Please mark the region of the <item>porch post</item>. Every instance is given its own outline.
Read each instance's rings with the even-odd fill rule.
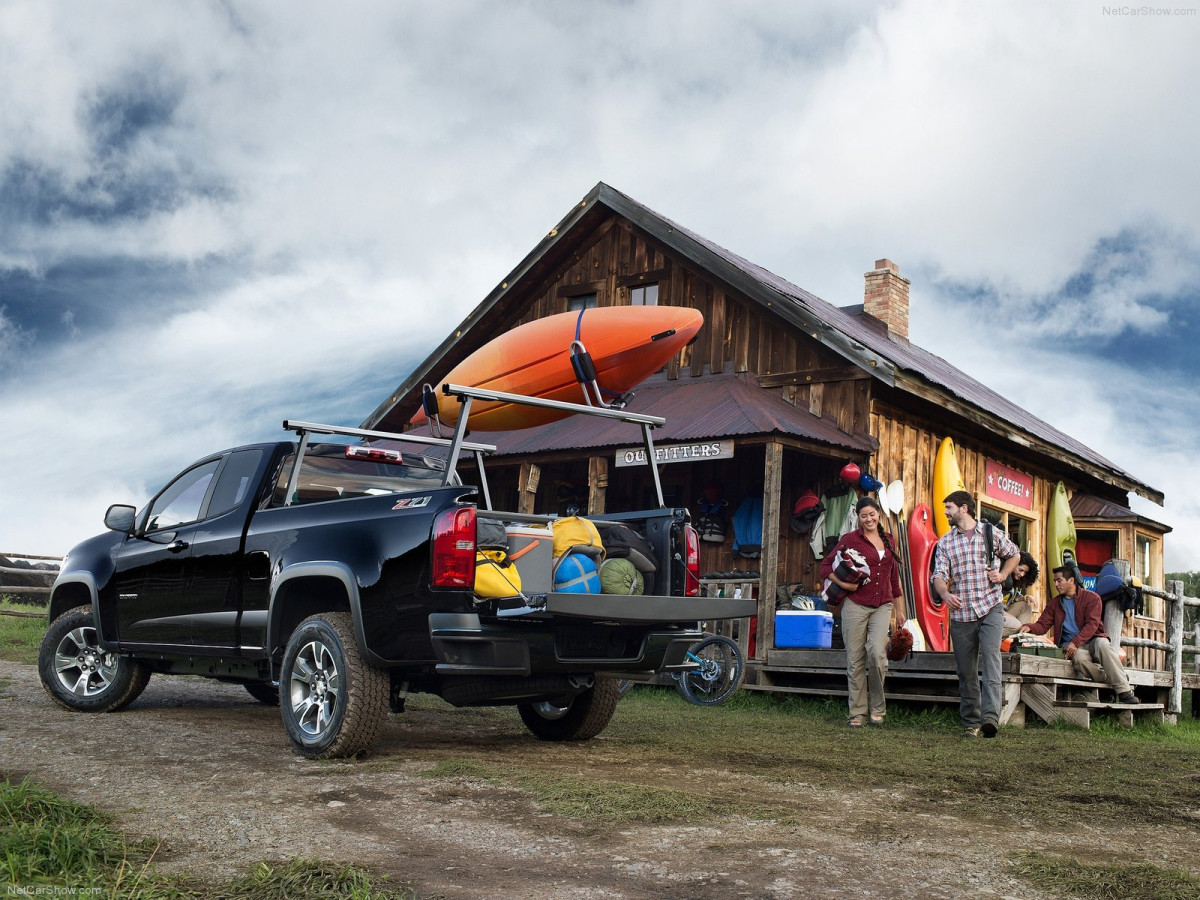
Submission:
[[[1171,648],[1168,660],[1172,679],[1166,713],[1173,723],[1182,710],[1182,657],[1184,610],[1184,586],[1182,581],[1173,581],[1168,584],[1169,592],[1176,598],[1171,602],[1167,617],[1167,627],[1166,642]]]
[[[518,512],[525,514],[530,514],[534,513],[536,494],[541,473],[538,465],[526,462],[521,464],[518,483]]]
[[[774,646],[774,622],[775,598],[778,576],[780,533],[779,525],[780,515],[783,445],[776,440],[765,445],[765,457],[763,487],[763,510],[760,590],[758,600],[758,618],[756,652],[756,659],[765,661],[768,650]]]
[[[608,485],[608,459],[602,456],[589,458],[588,467],[588,483],[589,487],[588,506],[588,514],[594,516],[602,516],[606,511],[606,489]]]

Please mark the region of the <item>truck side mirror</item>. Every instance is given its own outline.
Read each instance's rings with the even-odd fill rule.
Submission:
[[[128,505],[114,504],[109,507],[104,518],[104,524],[111,530],[128,534],[133,532],[135,523],[136,508]]]

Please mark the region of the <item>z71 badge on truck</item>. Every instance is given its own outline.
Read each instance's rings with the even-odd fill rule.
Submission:
[[[109,531],[72,548],[52,589],[48,627],[39,656],[40,679],[54,700],[70,710],[117,711],[137,699],[152,673],[198,675],[239,683],[263,703],[279,703],[285,731],[295,751],[312,758],[352,756],[372,746],[389,711],[400,712],[407,693],[434,693],[455,706],[514,705],[531,733],[544,740],[585,740],[605,729],[617,706],[617,678],[690,669],[685,650],[701,636],[698,621],[754,615],[752,601],[699,596],[697,537],[684,510],[665,507],[657,472],[651,465],[659,509],[603,515],[592,520],[601,529],[620,525],[644,539],[655,588],[644,593],[573,593],[555,588],[550,552],[514,555],[522,586],[508,597],[482,596],[475,580],[481,522],[495,540],[549,545],[557,518],[492,510],[483,459],[492,446],[465,442],[466,408],[451,439],[284,422],[299,439],[239,447],[202,458],[173,479],[142,508],[112,505],[104,518]],[[616,410],[559,403],[573,412],[610,417],[641,426],[648,457],[654,459],[651,429],[664,420]],[[468,407],[473,398],[552,403],[446,385]],[[464,451],[477,457],[478,485],[464,484],[454,463]]]

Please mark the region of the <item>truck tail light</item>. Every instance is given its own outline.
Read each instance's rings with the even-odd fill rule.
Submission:
[[[442,588],[473,589],[475,575],[476,543],[476,515],[474,507],[464,506],[445,510],[436,517],[433,529],[432,586]]]
[[[698,533],[695,528],[688,524],[683,528],[685,571],[685,596],[698,596],[700,592],[700,554]]]
[[[398,450],[384,449],[353,445],[345,447],[345,457],[351,459],[359,459],[376,462],[394,464],[403,464],[402,454]]]

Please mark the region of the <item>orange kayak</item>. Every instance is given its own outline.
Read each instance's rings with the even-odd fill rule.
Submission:
[[[914,598],[918,622],[926,638],[927,650],[940,652],[949,650],[949,629],[948,608],[934,597],[930,583],[934,551],[938,538],[931,523],[933,517],[930,507],[924,504],[916,504],[908,524],[908,537]]]
[[[664,306],[614,306],[561,313],[532,321],[496,337],[465,359],[443,378],[442,382],[574,403],[585,403],[584,394],[572,367],[571,344],[579,340],[593,359],[597,382],[607,400],[628,391],[669,362],[696,334],[704,322],[702,312],[693,308]],[[481,431],[511,430],[543,424],[566,417],[569,413],[558,410],[476,400],[472,403],[469,428]],[[439,396],[441,421],[450,426],[457,421],[460,405],[452,398]],[[423,410],[409,420],[415,425],[427,421]]]

